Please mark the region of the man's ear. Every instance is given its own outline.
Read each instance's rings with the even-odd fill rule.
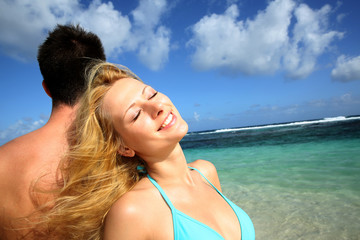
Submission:
[[[44,80],[43,79],[42,84],[43,88],[48,96],[51,98],[52,98],[51,94]]]
[[[122,148],[118,150],[118,152],[121,156],[128,157],[134,157],[135,155],[135,151],[127,147],[122,147]]]

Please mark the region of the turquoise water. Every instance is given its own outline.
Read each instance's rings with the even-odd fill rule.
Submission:
[[[360,239],[360,118],[345,119],[341,118],[324,121],[305,122],[294,124],[276,125],[245,129],[230,129],[197,133],[189,133],[182,142],[185,154],[189,162],[201,158],[213,162],[217,168],[223,191],[226,195],[248,213],[254,223],[256,232],[256,239]]]

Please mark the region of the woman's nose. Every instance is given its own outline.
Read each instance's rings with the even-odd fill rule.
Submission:
[[[147,104],[147,106],[149,113],[153,119],[155,119],[164,112],[164,106],[162,102],[158,101],[148,101]]]

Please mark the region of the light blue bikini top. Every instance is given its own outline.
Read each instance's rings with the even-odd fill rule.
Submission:
[[[149,179],[158,190],[169,207],[171,211],[172,215],[174,235],[174,240],[197,240],[201,239],[212,240],[225,240],[220,234],[213,229],[206,225],[196,220],[176,209],[171,202],[167,196],[164,191],[154,179],[147,175]],[[255,240],[255,230],[252,222],[248,215],[239,207],[229,200],[198,170],[194,168],[190,167],[189,168],[197,171],[223,198],[231,207],[235,213],[238,219],[240,225],[241,231],[241,240]]]

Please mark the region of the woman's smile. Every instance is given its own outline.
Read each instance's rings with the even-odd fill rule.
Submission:
[[[170,128],[172,126],[175,124],[177,118],[176,117],[172,112],[169,112],[168,116],[166,117],[158,131]]]

